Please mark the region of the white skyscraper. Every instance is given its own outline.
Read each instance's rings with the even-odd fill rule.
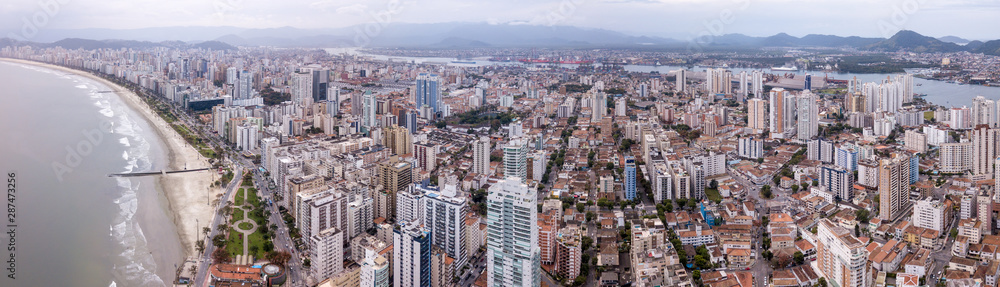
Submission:
[[[686,70],[682,69],[681,69],[676,72],[675,87],[675,92],[678,93],[682,93],[686,92]]]
[[[604,117],[607,113],[607,95],[603,91],[593,92],[592,109],[592,122],[600,122]]]
[[[749,90],[748,75],[746,71],[741,71],[739,75],[739,88],[741,97],[739,98],[742,100],[748,98]]]
[[[756,98],[764,98],[763,90],[763,86],[764,80],[763,72],[759,70],[752,71],[751,80],[751,88],[752,92]]]
[[[467,237],[465,226],[466,214],[469,210],[466,198],[458,194],[457,186],[446,185],[439,190],[427,189],[425,195],[424,225],[432,232],[432,244],[441,248],[451,257],[455,259],[453,266],[463,266],[468,262],[468,255],[465,248]]]
[[[997,127],[997,106],[995,102],[982,96],[978,96],[973,99],[973,103],[971,107],[972,125],[975,126],[983,124],[988,125],[991,127]]]
[[[431,235],[430,231],[422,226],[417,222],[399,222],[399,228],[394,230],[393,239],[393,250],[392,267],[394,287],[419,287],[430,286],[431,258]]]
[[[470,172],[486,175],[489,175],[490,165],[490,156],[491,146],[490,137],[485,136],[472,143],[473,155],[473,164]]]
[[[376,98],[370,91],[366,91],[362,97],[362,118],[361,120],[362,126],[368,128],[369,130],[376,127],[376,109],[377,105],[376,102]]]
[[[530,188],[518,178],[512,178],[508,177],[491,186],[487,200],[488,211],[487,226],[487,286],[491,287],[530,286],[540,286],[540,255],[538,231],[537,226],[537,190]]]
[[[347,213],[347,196],[342,192],[335,189],[315,192],[303,192],[296,194],[295,203],[293,207],[297,215],[295,223],[300,230],[303,238],[307,238],[323,230],[330,228],[337,228],[339,232],[347,229],[349,225]],[[345,234],[342,242],[349,240]]]
[[[512,177],[516,177],[523,182],[525,182],[527,177],[527,153],[528,149],[527,140],[520,138],[510,140],[503,148],[504,155],[503,159],[504,163],[504,176],[508,178]]]
[[[332,227],[317,233],[309,238],[310,242],[310,247],[308,252],[311,263],[310,274],[315,280],[321,281],[340,273],[344,270],[343,265],[343,249],[344,237],[341,231],[334,227]]]
[[[818,113],[819,115],[817,100],[815,95],[808,91],[805,91],[797,97],[798,118],[797,122],[798,126],[797,130],[798,134],[797,138],[800,140],[808,140],[818,135]]]
[[[355,200],[349,203],[348,204],[348,238],[352,238],[364,232],[373,227],[374,213],[374,201],[371,197],[366,198],[362,196],[356,196]]]
[[[396,217],[399,222],[413,222],[422,223],[424,217],[425,195],[426,187],[415,184],[411,184],[404,190],[397,192],[396,197]]]

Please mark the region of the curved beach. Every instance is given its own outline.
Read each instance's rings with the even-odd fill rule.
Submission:
[[[217,178],[212,171],[206,172],[192,172],[158,176],[156,180],[158,193],[166,200],[165,205],[173,222],[182,246],[182,251],[187,260],[193,260],[198,257],[195,243],[203,236],[200,229],[208,226],[211,222],[214,211],[214,206],[221,193],[221,189],[212,187],[212,184]],[[167,168],[173,170],[186,168],[190,169],[211,167],[207,159],[188,143],[164,120],[158,116],[134,93],[114,83],[86,72],[49,64],[16,59],[0,58],[3,61],[41,67],[82,76],[114,89],[119,98],[144,119],[154,130],[160,139],[167,159]],[[160,268],[179,266],[184,262],[165,262],[170,259],[159,257],[153,254]],[[157,246],[155,238],[148,238],[150,246]],[[176,279],[172,276],[164,281]]]

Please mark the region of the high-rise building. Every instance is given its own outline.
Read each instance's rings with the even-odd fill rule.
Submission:
[[[529,187],[516,177],[509,177],[499,181],[490,187],[487,202],[488,209],[487,228],[487,286],[491,287],[528,286],[540,286],[540,255],[538,231],[535,225],[537,221],[537,190]]]
[[[392,125],[383,128],[383,145],[390,150],[396,155],[400,155],[411,154],[413,146],[412,141],[412,136],[407,129],[399,126]]]
[[[818,114],[819,114],[817,101],[817,97],[807,90],[803,92],[797,98],[798,119],[797,138],[800,140],[808,140],[818,135]]]
[[[747,105],[748,109],[747,126],[753,133],[758,134],[762,133],[766,129],[768,128],[767,123],[767,101],[761,98],[755,98],[748,100]]]
[[[624,97],[619,97],[619,98],[615,100],[615,116],[618,117],[623,117],[627,116],[627,108],[628,110],[627,99]]]
[[[944,221],[948,218],[952,208],[950,205],[946,205],[939,200],[936,200],[929,197],[915,202],[913,209],[912,222],[914,226],[924,228],[935,230],[939,232],[944,232],[946,222]]]
[[[582,260],[581,239],[580,230],[575,227],[565,227],[560,230],[555,239],[555,247],[556,251],[554,272],[564,278],[575,278],[580,275],[580,271]]]
[[[413,144],[413,151],[415,160],[418,168],[425,171],[432,171],[436,169],[437,156],[438,146],[427,142]]]
[[[374,213],[374,201],[371,197],[358,196],[354,196],[354,200],[348,203],[348,228],[345,232],[348,234],[347,238],[352,238],[360,234],[365,232],[373,227]]]
[[[490,161],[491,143],[489,137],[484,136],[479,138],[478,140],[472,143],[473,159],[473,164],[470,172],[485,175],[490,175]]]
[[[591,122],[595,123],[599,122],[606,116],[607,112],[607,96],[603,91],[593,92],[592,105],[592,117]]]
[[[401,222],[415,222],[419,224],[423,223],[426,201],[425,193],[430,191],[428,186],[425,186],[421,184],[410,184],[406,190],[397,192],[396,197],[396,221]]]
[[[319,232],[309,237],[310,243],[310,247],[308,252],[311,263],[310,274],[314,280],[321,281],[340,273],[344,270],[344,260],[343,255],[344,237],[341,230],[337,229],[336,227],[332,227]]]
[[[427,106],[431,107],[431,111],[435,113],[439,111],[440,97],[440,78],[437,74],[420,73],[416,79],[415,96],[415,103],[418,109],[423,106]],[[429,116],[425,114],[421,115],[425,117]]]
[[[836,286],[849,287],[865,287],[870,286],[871,279],[868,262],[869,252],[865,249],[865,244],[854,237],[851,231],[832,222],[825,218],[821,218],[817,225],[817,271],[821,272],[820,276],[825,277]]]
[[[424,225],[432,232],[432,244],[441,248],[454,260],[454,266],[464,266],[468,261],[468,255],[465,246],[467,234],[464,223],[469,209],[466,198],[459,194],[456,186],[446,185],[438,190],[429,189],[425,195]]]
[[[893,153],[892,158],[880,160],[878,176],[879,180],[878,188],[880,199],[879,218],[884,221],[894,220],[902,211],[909,200],[910,163],[910,159],[908,155],[900,153]]]
[[[625,156],[624,177],[624,194],[625,200],[636,200],[637,184],[637,179],[636,162],[634,156]]]
[[[374,256],[366,257],[361,263],[361,270],[359,275],[360,279],[359,287],[389,287],[391,283],[389,279],[390,272],[390,262],[383,255],[374,254]]]
[[[393,256],[392,260],[393,286],[398,287],[420,287],[431,286],[431,232],[417,222],[400,222],[399,228],[394,230],[393,239]]]
[[[748,88],[748,79],[748,73],[745,71],[741,71],[739,75],[739,83],[740,97],[738,100],[742,101],[748,98],[749,91]]]
[[[340,105],[340,89],[336,87],[332,87],[327,90],[328,91],[326,99],[327,114],[332,117],[339,115]]]
[[[918,153],[925,153],[927,149],[927,136],[915,129],[910,130],[905,130],[905,147]]]
[[[754,159],[763,158],[763,141],[752,137],[744,137],[738,139],[738,147],[737,151],[739,156],[745,158]]]
[[[678,93],[682,94],[686,92],[686,77],[687,71],[683,69],[681,69],[676,72],[675,87],[675,92]]]
[[[987,125],[980,125],[971,130],[972,150],[972,174],[974,178],[982,179],[991,178],[994,169],[992,165],[998,154],[998,147],[1000,147],[1000,129],[989,128]]]
[[[986,191],[981,191],[977,196],[977,217],[981,225],[981,234],[986,235],[992,234],[992,226],[994,225],[993,216],[993,210],[992,210],[994,203],[992,199],[992,192]]]
[[[997,127],[997,106],[995,102],[982,96],[978,96],[973,99],[973,103],[970,109],[971,118],[972,125],[976,126],[981,125],[987,125],[990,127]]]
[[[369,130],[373,129],[376,125],[376,109],[377,107],[376,98],[370,91],[366,91],[362,97],[362,112],[361,125]]]
[[[253,80],[254,74],[251,72],[245,70],[240,72],[238,88],[239,88],[239,93],[237,93],[235,99],[250,99],[254,93],[253,92]]]
[[[706,72],[706,91],[710,94],[731,94],[732,88],[731,72],[728,70],[720,68],[719,69],[709,68]]]
[[[769,119],[770,133],[772,138],[785,138],[787,134],[793,134],[795,127],[795,104],[794,97],[791,97],[788,92],[780,88],[771,89],[770,100],[770,115]]]
[[[973,153],[972,143],[968,142],[961,143],[943,143],[939,145],[940,149],[939,154],[939,171],[943,173],[963,173],[971,169]]]
[[[304,72],[300,72],[292,75],[293,76],[292,80],[293,86],[291,92],[291,99],[293,103],[303,106],[307,106],[313,103],[313,78],[311,73]]]
[[[820,181],[820,186],[827,192],[829,192],[843,201],[850,201],[853,197],[854,177],[852,171],[843,168],[838,166],[821,166]]]
[[[384,210],[379,210],[378,214],[383,215],[388,219],[395,219],[396,205],[396,193],[407,189],[412,182],[412,167],[410,163],[401,160],[395,156],[393,156],[379,164],[379,182],[383,189],[378,191],[386,196],[382,197],[376,196],[376,206],[384,207]],[[378,202],[380,197],[387,202]]]
[[[764,76],[763,72],[759,70],[754,70],[751,75],[751,89],[753,93],[755,98],[760,98],[764,97],[763,88],[764,80]]]
[[[347,211],[348,211],[346,194],[340,190],[336,189],[322,190],[314,189],[297,193],[293,209],[297,215],[295,223],[303,238],[308,238],[321,231],[331,228],[336,228],[340,232],[348,229],[349,225]],[[343,234],[342,242],[346,242],[349,238],[347,238],[347,234]]]
[[[526,182],[527,174],[527,163],[528,141],[522,138],[516,138],[507,143],[503,148],[504,155],[503,159],[504,163],[504,177],[515,177],[524,182]]]

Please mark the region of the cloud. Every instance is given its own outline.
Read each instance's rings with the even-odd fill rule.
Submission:
[[[355,4],[353,5],[337,8],[336,11],[337,14],[355,15],[359,15],[364,14],[364,13],[368,8],[368,6],[363,4]]]

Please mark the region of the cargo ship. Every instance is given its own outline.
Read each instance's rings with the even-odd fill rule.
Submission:
[[[798,68],[794,66],[790,67],[772,67],[771,70],[774,71],[798,71]]]
[[[527,58],[522,58],[517,61],[524,63],[545,63],[568,64],[590,64],[594,62],[591,60],[551,60],[547,59]]]
[[[476,62],[474,61],[467,61],[453,60],[455,61],[451,61],[451,63],[456,64],[476,64]]]

